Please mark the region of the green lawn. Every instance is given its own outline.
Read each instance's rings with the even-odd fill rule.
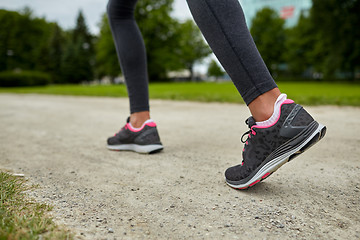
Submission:
[[[297,103],[308,105],[343,105],[360,106],[360,84],[315,82],[279,82],[279,86],[282,92],[287,93],[289,98],[295,99]],[[224,102],[243,103],[243,102],[236,89],[231,82],[221,83],[203,83],[154,83],[150,84],[150,97],[153,99],[161,99],[182,100],[208,102]],[[49,94],[64,95],[87,96],[127,97],[126,88],[124,85],[103,86],[63,85],[49,85],[51,86],[39,87],[5,88],[0,88],[0,93],[28,93]]]

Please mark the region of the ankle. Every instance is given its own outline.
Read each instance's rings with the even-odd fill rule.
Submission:
[[[132,127],[136,128],[140,128],[143,124],[146,121],[150,119],[150,115],[149,111],[142,111],[144,112],[140,112],[132,113],[130,116],[130,122],[132,126]]]
[[[275,88],[259,96],[249,104],[249,108],[252,115],[256,122],[260,122],[269,119],[272,115],[274,111],[274,105],[281,93],[279,89]]]

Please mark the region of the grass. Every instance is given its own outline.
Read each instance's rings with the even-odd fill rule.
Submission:
[[[35,202],[29,199],[26,195],[26,191],[32,190],[35,186],[28,186],[25,179],[13,176],[13,175],[0,171],[0,239],[72,239],[72,235],[67,231],[57,226],[47,214],[51,209],[48,205]]]
[[[282,92],[287,93],[289,98],[296,100],[296,102],[306,105],[341,105],[360,106],[360,84],[319,82],[280,82],[278,84]],[[200,83],[154,83],[150,84],[150,98],[155,99],[185,100],[189,101],[212,102],[220,102],[243,103],[243,102],[236,89],[231,82],[219,83],[214,83],[202,82]],[[27,93],[48,94],[63,95],[86,96],[127,97],[126,88],[124,85],[117,85],[107,86],[97,85],[93,86],[75,85],[49,85],[51,86],[37,87],[5,88],[0,88],[0,93],[8,92],[9,93]]]

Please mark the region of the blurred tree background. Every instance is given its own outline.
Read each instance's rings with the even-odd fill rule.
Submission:
[[[281,19],[275,11],[269,8],[265,8],[259,11],[258,11],[254,19],[253,19],[250,31],[257,46],[257,47],[263,58],[263,59],[272,75],[276,74],[277,66],[283,62],[283,56],[284,54],[286,37],[285,32],[285,20]]]
[[[105,77],[116,78],[121,73],[106,13],[99,24],[101,30],[97,36],[91,34],[81,11],[79,11],[74,29],[64,30],[56,23],[48,22],[43,18],[36,17],[28,7],[19,12],[0,10],[0,83],[5,82],[8,87],[13,80],[6,81],[1,79],[13,79],[26,78],[29,85],[52,83],[58,84],[67,83],[81,83]],[[291,79],[354,80],[359,79],[360,63],[360,0],[314,0],[310,14],[301,16],[296,26],[286,29],[284,22],[273,9],[265,8],[258,12],[252,22],[250,30],[261,54],[274,77]],[[192,20],[182,22],[171,17],[173,0],[143,0],[138,3],[135,14],[137,21],[142,33],[147,50],[148,66],[150,81],[161,81],[168,80],[168,72],[173,71],[179,71],[187,69],[190,74],[189,80],[194,77],[193,73],[194,65],[200,62],[212,52],[204,41],[199,30]],[[222,73],[212,61],[208,73],[214,75]]]
[[[220,77],[224,75],[224,71],[221,68],[217,63],[215,60],[212,60],[209,65],[207,75],[210,77],[215,77],[215,81],[216,80]]]
[[[281,19],[273,9],[266,8],[258,12],[252,21],[251,32],[253,34],[254,40],[271,73],[276,76],[287,76],[293,78],[304,79],[324,79],[328,81],[338,79],[344,79],[353,81],[359,78],[360,64],[360,0],[312,0],[312,7],[308,16],[301,15],[297,25],[291,28],[286,29],[284,24]]]

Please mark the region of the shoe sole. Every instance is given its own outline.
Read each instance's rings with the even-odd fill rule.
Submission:
[[[118,151],[133,151],[139,153],[147,154],[159,152],[162,150],[163,150],[163,146],[158,144],[145,145],[131,144],[123,144],[121,145],[107,145],[107,148],[111,150]]]
[[[326,126],[316,123],[319,125],[317,127],[306,140],[294,148],[283,154],[269,161],[257,171],[251,179],[245,183],[239,184],[235,184],[229,180],[225,179],[227,184],[231,187],[237,189],[246,189],[253,186],[258,183],[264,180],[268,177],[283,165],[288,162],[292,160],[299,155],[304,152],[324,137],[326,133]],[[274,152],[281,148],[287,148],[283,145],[276,150]],[[287,143],[286,143],[288,145],[292,145]]]

